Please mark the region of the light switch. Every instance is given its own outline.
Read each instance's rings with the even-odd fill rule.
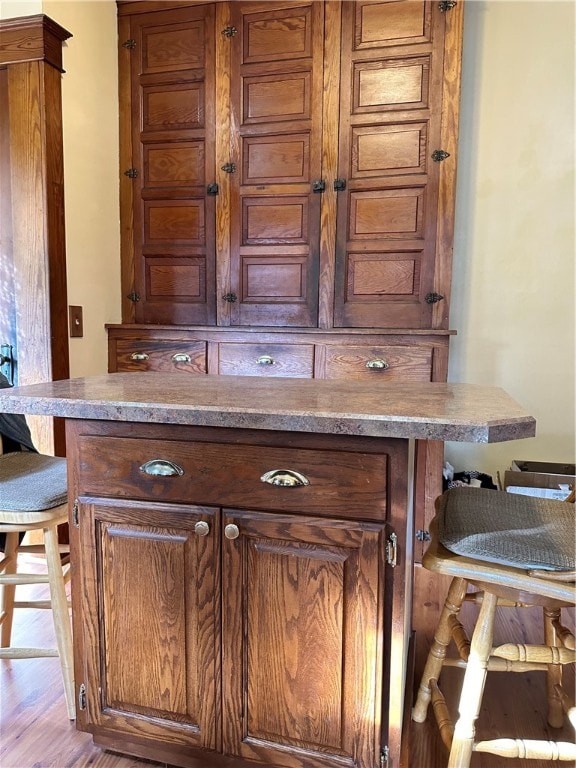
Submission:
[[[83,308],[80,306],[69,306],[69,319],[70,337],[83,337]]]

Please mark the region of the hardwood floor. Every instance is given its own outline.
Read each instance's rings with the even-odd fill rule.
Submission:
[[[90,734],[78,733],[67,719],[58,658],[0,661],[0,767],[5,768],[131,768],[138,766],[156,766],[160,764],[103,751],[93,746]],[[568,723],[558,732],[546,726],[544,711],[545,705],[544,675],[536,673],[489,675],[481,714],[477,724],[478,734],[494,733],[544,739],[573,741],[574,734]],[[444,598],[445,586],[425,571],[416,573],[414,622],[416,631],[415,682],[422,668],[439,608]],[[403,768],[446,768],[447,755],[430,715],[424,724],[409,723]],[[498,620],[498,641],[530,642],[539,638],[540,611],[536,609],[506,609]],[[15,615],[13,643],[49,645],[54,641],[50,612],[20,609]],[[475,753],[472,760],[472,768],[549,768],[550,762],[507,760],[493,756]],[[454,704],[462,671],[448,668],[444,674],[444,687],[449,703]],[[574,689],[574,668],[566,672]],[[570,611],[566,621],[574,623],[574,611]],[[39,597],[43,588],[35,587],[34,597]],[[475,609],[467,604],[465,617]]]

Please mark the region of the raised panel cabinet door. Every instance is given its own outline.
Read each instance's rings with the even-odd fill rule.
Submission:
[[[231,25],[238,32],[229,38],[231,53],[230,103],[232,124],[229,162],[230,172],[230,292],[235,297],[230,308],[230,324],[245,326],[315,326],[318,321],[318,278],[321,192],[318,187],[321,177],[323,42],[323,2],[242,2],[230,2]]]
[[[130,185],[133,203],[134,293],[136,322],[178,324],[192,323],[211,324],[215,322],[215,196],[208,194],[208,186],[215,181],[215,153],[214,134],[215,116],[214,5],[208,5],[140,14],[130,17],[130,39],[119,42],[128,50],[120,56],[130,56],[132,169],[124,169],[123,185]]]
[[[372,768],[379,763],[381,726],[384,558],[383,554],[385,525],[224,509],[223,516],[223,752],[254,760],[265,766],[300,768]],[[298,488],[278,488],[279,492],[298,493]]]
[[[79,508],[82,622],[74,627],[81,634],[85,652],[86,722],[93,733],[101,729],[129,738],[150,738],[151,742],[214,749],[218,747],[220,715],[219,673],[220,669],[219,548],[219,512],[213,508],[91,498],[82,502]]]
[[[431,327],[435,291],[435,258],[451,256],[437,253],[438,227],[453,215],[453,188],[449,201],[439,194],[443,163],[454,164],[455,157],[440,159],[443,111],[444,67],[451,71],[444,48],[447,11],[442,11],[439,3],[420,0],[360,0],[342,3],[341,92],[338,176],[345,181],[345,189],[338,192],[336,246],[335,323],[337,327],[379,327],[415,329]],[[459,57],[459,50],[449,52],[452,59]]]

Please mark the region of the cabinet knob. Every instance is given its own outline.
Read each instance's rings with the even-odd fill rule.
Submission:
[[[374,370],[383,370],[389,368],[389,364],[385,360],[381,359],[373,359],[366,362],[366,368]]]
[[[194,530],[196,534],[201,537],[205,537],[209,534],[210,528],[208,523],[204,521],[200,521],[195,524]]]
[[[149,355],[146,353],[140,353],[136,352],[131,354],[131,360],[136,361],[145,361],[149,359]]]
[[[176,464],[168,460],[154,459],[156,460],[151,460],[139,467],[140,471],[151,476],[181,476],[184,474],[184,470]]]
[[[288,469],[278,469],[274,470],[270,470],[261,476],[261,481],[275,486],[292,487],[308,486],[310,484],[308,479],[303,475],[296,471]]]
[[[233,540],[239,537],[240,533],[238,526],[234,524],[229,524],[225,526],[224,533],[225,537],[230,540]]]
[[[271,356],[265,355],[261,355],[263,356],[258,357],[257,362],[260,365],[273,365],[275,361],[274,360]]]
[[[172,356],[172,362],[175,363],[183,363],[190,364],[191,362],[191,356],[186,353],[177,353]]]

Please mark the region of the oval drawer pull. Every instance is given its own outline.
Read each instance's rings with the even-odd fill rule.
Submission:
[[[366,362],[366,366],[368,369],[383,370],[389,368],[389,364],[385,360],[381,359],[373,359]]]
[[[288,469],[277,469],[275,470],[270,470],[261,476],[261,481],[272,485],[286,487],[294,487],[307,486],[310,484],[308,479],[303,475],[296,471]]]
[[[143,464],[139,469],[144,473],[151,476],[181,476],[184,474],[184,470],[176,464],[168,460],[154,459],[156,460],[151,460]]]
[[[271,356],[265,355],[263,355],[257,358],[257,364],[262,365],[273,365],[275,361],[274,360]]]
[[[135,352],[131,354],[131,360],[136,361],[145,361],[149,359],[149,355],[147,353],[139,352]]]
[[[229,524],[225,526],[224,533],[225,537],[230,540],[233,540],[239,537],[240,533],[238,526],[234,524]]]
[[[209,534],[210,528],[208,523],[204,521],[200,521],[195,524],[194,530],[196,534],[201,537],[207,536]]]
[[[191,358],[189,354],[185,353],[175,353],[172,357],[172,363],[182,363],[191,364]]]

